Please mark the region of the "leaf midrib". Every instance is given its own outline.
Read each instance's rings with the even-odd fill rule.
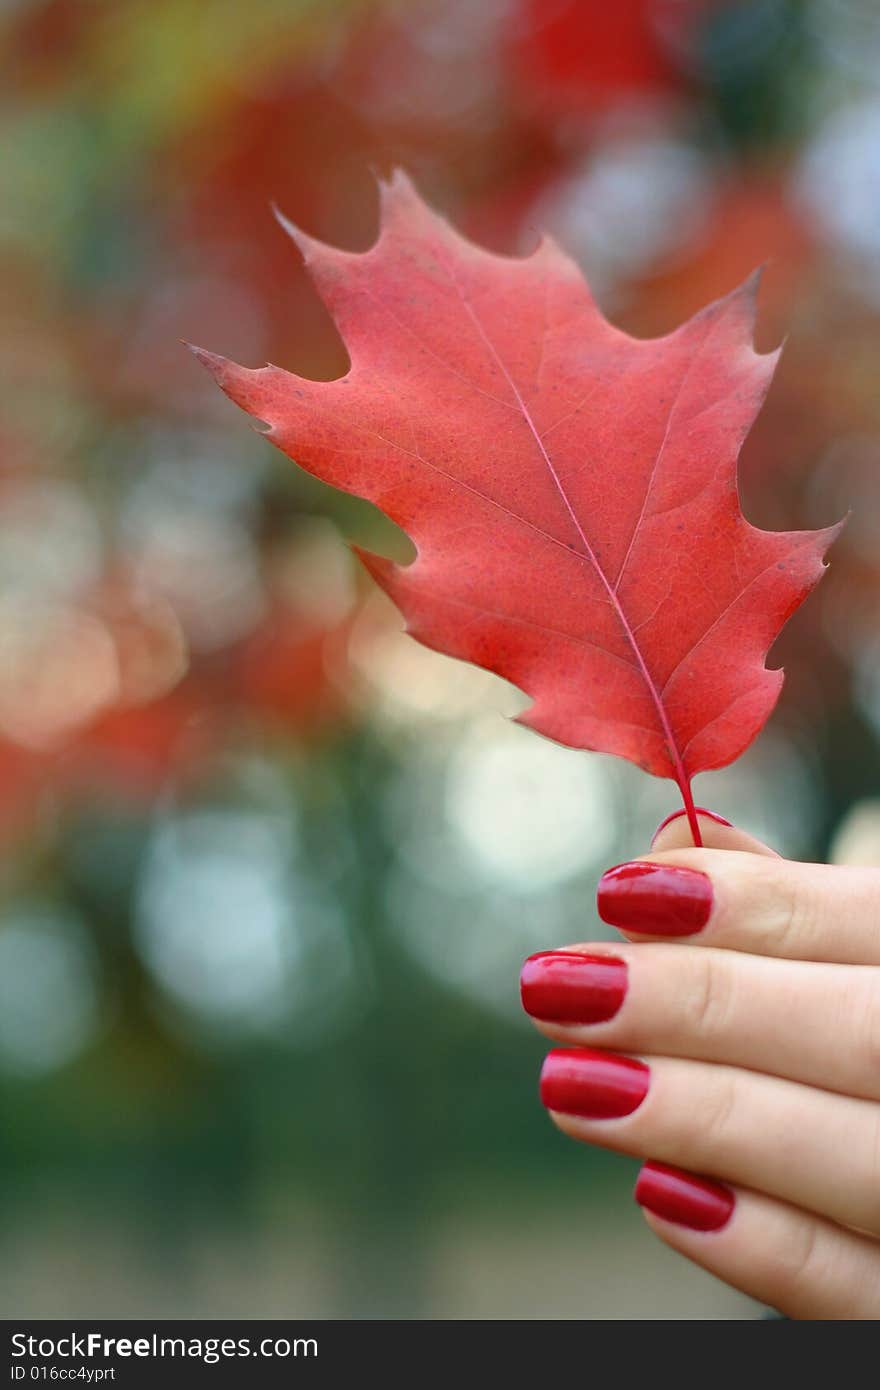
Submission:
[[[584,549],[584,556],[593,566],[635,656],[639,670],[654,705],[675,771],[676,780],[684,791],[689,781],[663,700],[652,677],[628,619],[616,592],[602,568],[577,516],[528,408],[507,366],[495,347],[452,267],[440,261],[457,293],[463,308],[492,358],[506,381],[521,414],[538,448],[560,497],[575,527]]]

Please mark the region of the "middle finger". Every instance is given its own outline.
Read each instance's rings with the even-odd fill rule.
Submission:
[[[539,953],[525,961],[521,978],[522,1004],[544,1035],[570,1046],[580,1044],[725,1063],[864,1098],[880,1101],[880,969],[782,960],[723,950],[647,943],[638,947],[603,943]]]

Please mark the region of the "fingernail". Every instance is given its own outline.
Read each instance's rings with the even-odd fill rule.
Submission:
[[[599,882],[597,898],[599,915],[607,923],[622,929],[645,934],[674,937],[691,935],[701,930],[709,920],[713,899],[712,885],[707,875],[699,871],[678,866],[635,861],[618,865],[605,872]]]
[[[663,1219],[693,1230],[708,1232],[720,1230],[729,1220],[735,1205],[735,1195],[726,1187],[683,1170],[658,1163],[651,1162],[644,1165],[637,1180],[634,1193],[637,1204]]]
[[[548,1110],[589,1119],[618,1118],[630,1114],[642,1103],[648,1091],[650,1076],[648,1067],[642,1062],[628,1057],[585,1049],[555,1049],[546,1056],[541,1073],[540,1088],[541,1101]]]
[[[654,833],[651,840],[652,847],[664,828],[673,821],[687,814],[684,808],[679,808],[661,821]],[[728,828],[733,828],[733,824],[721,815],[703,807],[695,807],[696,815],[702,815]]]
[[[615,957],[590,955],[566,951],[547,951],[531,955],[523,964],[520,980],[522,1006],[531,1017],[551,1022],[581,1024],[589,1024],[607,1021],[617,1013],[625,997],[627,986],[627,969],[624,962]]]

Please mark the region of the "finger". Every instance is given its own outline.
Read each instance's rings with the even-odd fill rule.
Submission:
[[[604,921],[641,940],[671,940],[686,937],[690,943],[784,958],[847,964],[880,964],[880,873],[876,869],[799,863],[768,855],[731,849],[683,849],[651,853],[642,859],[617,866],[603,874],[598,887],[598,911]]]
[[[749,1187],[870,1234],[880,1234],[880,1108],[873,1102],[837,1095],[766,1075],[714,1064],[653,1056],[645,1061],[614,1053],[582,1049],[557,1049],[546,1057],[541,1079],[541,1098],[558,1127],[571,1137],[614,1150],[653,1159]]]
[[[736,827],[716,813],[697,807],[697,815],[703,846],[709,848],[741,850],[778,858],[777,852],[759,840]],[[661,823],[651,840],[651,852],[692,848],[694,844],[686,814],[683,809],[674,812]]]
[[[731,951],[653,944],[615,946],[603,943],[538,954],[525,962],[520,980],[523,1005],[545,1035],[567,1046],[589,1046],[722,1063],[868,1099],[880,1100],[880,972],[871,968],[778,960]]]
[[[795,1319],[863,1320],[880,1318],[880,1246],[870,1240],[782,1202],[743,1189],[731,1190],[684,1171],[648,1162],[638,1177],[635,1194],[653,1231],[670,1246],[735,1288]]]

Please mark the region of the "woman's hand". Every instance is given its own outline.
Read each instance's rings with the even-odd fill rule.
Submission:
[[[699,820],[707,848],[693,849],[683,817],[664,826],[646,858],[608,871],[598,885],[600,915],[631,938],[621,946],[605,941],[532,956],[522,971],[523,1004],[545,1035],[563,1046],[546,1057],[540,1094],[555,1123],[570,1137],[648,1159],[635,1189],[650,1226],[663,1240],[725,1281],[795,1319],[857,1319],[880,1318],[880,871],[796,863],[782,859],[754,840],[702,814]]]

